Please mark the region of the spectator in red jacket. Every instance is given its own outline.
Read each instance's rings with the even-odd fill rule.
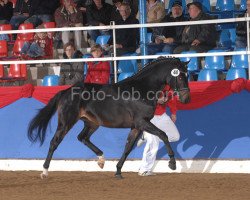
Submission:
[[[109,83],[110,71],[110,65],[108,61],[99,61],[95,62],[88,62],[88,69],[85,81],[85,83],[90,83],[103,84],[107,84]],[[103,52],[101,47],[99,44],[92,46],[91,51],[92,57],[95,58],[103,57]]]

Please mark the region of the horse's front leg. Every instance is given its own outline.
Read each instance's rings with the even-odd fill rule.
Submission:
[[[127,140],[126,144],[125,149],[122,156],[119,161],[116,167],[117,167],[117,170],[115,176],[120,179],[123,178],[121,174],[121,169],[127,157],[131,151],[133,147],[139,136],[139,132],[140,133],[137,129],[132,129],[129,134]]]
[[[104,167],[105,161],[103,153],[100,149],[93,144],[90,140],[91,135],[97,130],[99,126],[94,124],[90,122],[86,122],[85,120],[84,128],[80,133],[77,138],[78,138],[78,140],[87,146],[97,155],[98,159],[98,164],[100,168],[102,168]]]
[[[163,141],[167,148],[168,154],[170,158],[169,164],[169,168],[173,170],[177,169],[176,168],[176,162],[175,158],[174,153],[169,142],[167,134],[155,126],[155,125],[148,121],[144,121],[142,124],[143,129],[149,133],[157,136]]]

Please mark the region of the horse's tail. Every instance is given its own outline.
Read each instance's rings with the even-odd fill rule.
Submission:
[[[45,137],[46,132],[48,124],[52,116],[53,116],[57,109],[58,103],[62,95],[67,90],[63,90],[63,91],[58,92],[49,102],[45,107],[41,109],[38,113],[32,120],[29,125],[28,130],[28,137],[31,142],[36,142],[39,140],[41,145],[44,143]]]

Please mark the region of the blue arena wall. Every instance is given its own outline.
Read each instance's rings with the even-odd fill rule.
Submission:
[[[177,116],[177,126],[181,134],[180,142],[172,143],[177,158],[182,159],[250,159],[250,92],[243,91],[238,94],[234,94],[204,108],[194,110],[178,111]],[[57,119],[56,115],[52,118],[50,126],[47,131],[47,137],[44,145],[40,147],[39,144],[31,144],[27,137],[27,127],[29,122],[35,114],[44,104],[32,98],[22,98],[16,102],[1,109],[0,110],[0,159],[22,158],[26,159],[43,159],[47,154],[49,143],[55,131],[57,123]],[[129,129],[113,129],[100,127],[92,137],[92,142],[102,149],[107,159],[116,159],[121,157],[126,141]],[[61,159],[91,159],[96,158],[95,154],[77,140],[77,135],[82,130],[84,123],[78,122],[67,135],[54,154],[54,158]],[[128,157],[132,159],[141,159],[143,147],[135,148]],[[158,154],[158,158],[168,158],[165,147],[161,144]]]

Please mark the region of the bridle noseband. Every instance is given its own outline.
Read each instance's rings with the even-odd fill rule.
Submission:
[[[171,81],[171,79],[174,78],[175,80],[174,79],[175,83],[175,88],[172,88],[173,92],[174,90],[174,94],[177,93],[175,94],[179,95],[179,92],[184,91],[190,91],[190,89],[188,87],[180,88],[176,85],[178,85],[177,83],[177,79],[181,73],[186,74],[186,72],[184,72],[178,69],[173,69],[171,72],[171,77],[169,81],[170,83]]]

